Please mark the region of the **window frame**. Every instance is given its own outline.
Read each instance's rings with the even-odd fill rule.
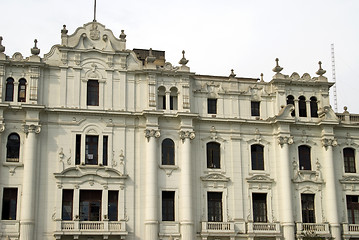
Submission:
[[[294,97],[293,95],[288,95],[287,98],[287,105],[292,104],[295,108],[295,104]],[[294,109],[291,113],[291,117],[292,115],[294,118],[295,114],[295,110]]]
[[[256,171],[263,171],[265,170],[264,155],[264,146],[260,144],[252,144],[251,147],[251,170]],[[258,151],[254,151],[254,148],[259,149],[260,147],[261,151],[257,152]]]
[[[18,102],[26,102],[27,90],[27,82],[25,78],[21,78],[18,83]],[[22,91],[24,93],[22,94]],[[24,95],[25,96],[21,96],[23,95]]]
[[[301,200],[302,222],[305,223],[316,223],[315,208],[315,194],[310,194],[302,193],[301,196]]]
[[[14,132],[13,132],[8,135],[6,146],[6,162],[19,162],[20,160],[20,159],[21,139],[18,133]],[[15,142],[11,142],[13,141],[9,138],[13,136],[15,136],[19,139],[15,147]],[[8,151],[11,150],[10,152]],[[12,155],[13,154],[15,155]]]
[[[343,149],[343,153],[344,167],[344,172],[347,173],[356,173],[356,161],[355,157],[356,153],[355,149],[354,149],[350,147],[347,147]],[[346,156],[348,153],[348,151],[352,151],[348,154],[351,155],[353,156]]]
[[[252,208],[253,218],[253,222],[260,222],[265,223],[263,222],[268,222],[268,210],[267,193],[252,193]]]
[[[169,138],[166,138],[162,141],[161,146],[161,165],[167,166],[171,166],[175,165],[175,144],[173,140]]]
[[[350,224],[359,224],[359,196],[355,195],[346,195],[347,212],[348,222]],[[354,197],[355,199],[356,197],[356,201],[352,201]]]
[[[13,78],[12,77],[8,77],[10,78],[7,78],[6,82],[5,93],[5,101],[9,102],[13,102],[14,100],[14,82],[15,82]]]
[[[72,189],[63,189],[62,192],[62,204],[61,219],[65,221],[71,221],[73,220],[74,208],[74,190]],[[70,211],[70,214],[66,213],[66,207],[69,207]],[[64,217],[64,213],[69,215],[69,217]],[[66,195],[65,193],[66,191]]]
[[[210,114],[217,114],[217,98],[207,98],[207,113]]]
[[[79,193],[79,207],[80,221],[102,221],[102,199],[103,191],[101,190],[97,190],[81,189]],[[84,195],[85,191],[88,196],[86,196],[86,199],[83,199],[85,194]],[[89,203],[87,207],[85,206],[85,202]],[[87,214],[85,211],[87,208]],[[99,218],[94,218],[97,216]],[[87,193],[91,192],[91,194]],[[95,210],[98,209],[98,211]]]
[[[223,222],[223,192],[216,192],[208,191],[207,194],[207,221],[210,222]],[[219,197],[220,195],[220,199]]]
[[[87,106],[99,106],[99,81],[97,80],[91,79],[87,81],[87,96],[86,100]]]
[[[307,111],[306,100],[305,96],[300,96],[298,99],[298,103],[299,117],[307,117]]]
[[[318,118],[318,101],[316,97],[314,96],[313,95],[310,99],[310,113],[312,118]]]
[[[221,167],[221,144],[217,142],[208,142],[206,145],[206,150],[207,168],[210,169],[220,169]]]
[[[8,220],[12,221],[13,220],[17,220],[18,206],[18,196],[19,198],[18,188],[10,187],[4,187],[2,193],[2,209],[1,220]],[[5,195],[7,191],[13,191],[9,193],[7,194],[9,195]],[[15,204],[14,202],[15,200]]]
[[[251,116],[256,117],[260,117],[260,101],[251,101]]]
[[[312,165],[311,158],[312,160],[311,153],[311,147],[306,145],[302,145],[298,146],[298,159],[299,165],[298,163],[299,170],[305,170],[312,171]],[[306,151],[308,152],[305,152]]]
[[[108,220],[111,221],[118,221],[119,205],[119,201],[118,203],[119,197],[119,191],[117,190],[108,190]]]
[[[161,192],[162,206],[162,221],[175,221],[176,217],[176,211],[175,207],[176,201],[175,196],[176,198],[176,192],[174,191],[169,191],[165,190]]]

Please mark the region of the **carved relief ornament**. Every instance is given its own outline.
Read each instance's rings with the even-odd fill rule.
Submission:
[[[24,133],[28,134],[29,133],[37,133],[37,134],[41,132],[41,126],[39,125],[33,125],[35,124],[28,125],[24,124],[26,125],[23,125],[23,129]]]
[[[160,130],[150,129],[146,129],[145,132],[145,137],[148,139],[151,137],[159,138],[160,136]]]
[[[286,144],[290,145],[294,143],[293,136],[279,136],[278,139],[278,143],[279,143],[282,148],[284,144]]]
[[[187,138],[191,140],[193,140],[195,137],[195,132],[193,131],[180,131],[179,134],[180,139],[184,141]]]
[[[331,146],[334,147],[338,145],[337,139],[335,139],[323,138],[322,141],[322,146],[326,148],[327,150],[327,147]]]

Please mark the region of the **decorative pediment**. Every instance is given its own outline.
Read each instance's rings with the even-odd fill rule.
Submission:
[[[247,182],[250,183],[272,183],[275,181],[269,177],[265,175],[255,175],[253,176],[252,176],[248,178],[246,178]]]
[[[231,179],[222,174],[218,173],[210,173],[204,176],[200,177],[202,181],[208,181],[223,182],[227,182]]]
[[[329,106],[324,106],[324,107],[318,110],[319,117],[323,120],[321,121],[332,121],[339,122],[339,120],[332,108]]]
[[[357,176],[347,176],[340,180],[341,183],[346,184],[359,184],[359,177]]]
[[[294,121],[293,115],[292,117],[291,114],[293,110],[294,112],[294,105],[290,104],[287,105],[282,107],[279,112],[275,117],[267,119],[270,120],[287,120]]]

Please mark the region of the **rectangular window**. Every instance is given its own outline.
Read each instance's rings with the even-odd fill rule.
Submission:
[[[108,136],[103,136],[103,165],[106,166],[108,165]]]
[[[89,165],[97,165],[98,163],[98,136],[88,135],[86,137],[85,156],[85,163]]]
[[[79,206],[80,214],[80,220],[83,221],[100,221],[101,219],[101,209],[102,191],[100,190],[80,190],[80,202]]]
[[[73,218],[73,189],[65,189],[63,190],[62,201],[62,220],[72,220]]]
[[[267,194],[265,193],[254,193],[252,194],[253,208],[253,218],[254,222],[267,222],[267,201],[266,203]]]
[[[315,223],[315,215],[314,198],[314,194],[301,194],[302,215],[302,219],[303,223]]]
[[[80,164],[81,160],[81,136],[82,135],[78,134],[76,136],[76,149],[75,164],[78,165]]]
[[[109,221],[118,221],[118,191],[108,191],[108,217]]]
[[[173,191],[163,191],[162,194],[162,221],[175,221],[175,192]]]
[[[350,148],[344,148],[343,151],[344,158],[344,162],[345,172],[348,173],[356,173],[355,160],[355,153],[354,149]]]
[[[358,224],[359,222],[359,205],[358,196],[354,196],[348,195],[346,197],[347,201],[347,205],[348,221],[349,224]]]
[[[87,85],[87,105],[90,106],[99,106],[99,82],[96,80],[88,80]]]
[[[17,188],[4,188],[3,191],[2,213],[2,220],[16,220],[17,204],[17,192],[18,192]]]
[[[256,101],[252,101],[251,104],[251,116],[260,116],[260,102]]]
[[[222,222],[222,192],[207,192],[208,208],[208,222]]]
[[[209,99],[211,98],[207,99],[208,114],[217,114],[217,99]]]

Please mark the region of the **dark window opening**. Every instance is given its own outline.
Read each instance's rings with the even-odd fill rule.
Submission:
[[[106,166],[108,165],[108,136],[103,136],[103,165]]]
[[[347,195],[346,197],[347,203],[348,222],[350,224],[358,224],[359,222],[359,205],[358,196]]]
[[[14,79],[12,78],[8,78],[6,81],[6,88],[5,101],[13,101],[14,89]]]
[[[175,221],[175,192],[173,191],[163,191],[162,194],[162,221]]]
[[[96,80],[88,80],[87,85],[87,105],[90,106],[99,106],[99,82]]]
[[[174,159],[175,155],[174,147],[175,147],[173,140],[172,140],[168,138],[162,141],[162,165],[174,165],[175,163]]]
[[[304,96],[300,96],[299,99],[298,103],[299,111],[299,117],[307,117],[306,101],[306,98]]]
[[[173,87],[172,89],[171,87],[170,94],[170,110],[177,110],[178,108],[178,96],[177,98],[178,93],[177,88]]]
[[[73,218],[73,189],[65,189],[63,190],[62,201],[62,220],[72,220]]]
[[[166,89],[162,86],[158,88],[158,109],[166,109]]]
[[[79,207],[80,213],[80,220],[83,221],[100,221],[101,219],[101,205],[102,191],[100,190],[80,190],[80,203]]]
[[[315,223],[315,217],[314,198],[314,194],[301,194],[302,215],[302,219],[303,223]]]
[[[108,191],[108,217],[109,221],[118,221],[118,191]]]
[[[87,135],[86,137],[85,156],[85,163],[91,165],[97,165],[98,163],[98,136]]]
[[[208,208],[208,222],[222,222],[222,192],[207,192]]]
[[[264,155],[263,151],[264,147],[262,145],[254,144],[255,145],[251,145],[251,158],[252,170],[264,170]]]
[[[267,194],[265,193],[253,193],[252,197],[253,205],[253,218],[254,222],[267,222],[267,201],[266,203]]]
[[[212,99],[211,98],[207,99],[208,114],[217,114],[217,99]]]
[[[260,102],[256,101],[252,101],[251,104],[251,116],[260,116]]]
[[[18,192],[17,188],[4,188],[3,191],[2,213],[2,220],[16,220],[17,206],[17,192]]]
[[[75,164],[78,165],[80,164],[81,160],[81,136],[82,135],[78,134],[76,136],[76,149]]]
[[[18,134],[14,133],[13,133],[8,136],[7,145],[6,144],[7,150],[6,161],[9,162],[19,162],[20,144],[20,138]]]
[[[21,79],[19,80],[18,91],[18,102],[26,102],[26,81],[25,79]]]
[[[220,168],[220,144],[215,142],[211,142],[207,143],[207,168]]]
[[[299,170],[311,170],[311,151],[310,147],[302,145],[304,146],[298,146],[299,160]]]
[[[318,107],[317,98],[315,97],[311,97],[310,100],[310,105],[311,117],[316,118],[318,117]]]
[[[287,105],[292,104],[294,106],[295,106],[294,99],[295,98],[291,95],[290,95],[288,96],[287,97]],[[295,110],[294,109],[291,113],[291,117],[292,115],[294,118],[295,114]]]
[[[355,158],[355,150],[351,148],[344,148],[343,151],[344,158],[344,162],[345,172],[348,173],[356,173]]]

